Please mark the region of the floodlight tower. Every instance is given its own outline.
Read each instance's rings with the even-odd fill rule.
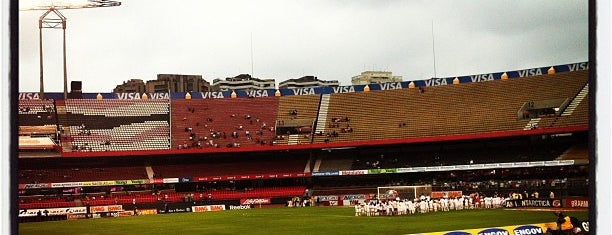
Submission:
[[[38,5],[21,8],[19,9],[24,11],[39,10],[43,10],[47,11],[39,17],[39,44],[40,66],[40,99],[44,99],[43,51],[43,43],[42,30],[43,28],[56,29],[63,29],[63,76],[64,100],[67,100],[67,75],[66,52],[66,17],[58,10],[71,9],[83,9],[88,8],[109,7],[120,6],[122,2],[107,0],[87,0],[75,1],[65,0],[63,1],[55,1],[51,2],[47,1]]]

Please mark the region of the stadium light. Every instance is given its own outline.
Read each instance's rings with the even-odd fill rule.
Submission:
[[[40,66],[40,99],[44,99],[43,51],[42,48],[43,44],[42,29],[44,28],[57,29],[61,28],[63,31],[63,71],[64,100],[67,100],[67,76],[66,53],[66,17],[58,10],[71,9],[79,9],[105,7],[121,6],[121,2],[117,1],[103,0],[62,0],[58,1],[40,0],[38,1],[21,1],[20,4],[19,10],[24,11],[43,10],[47,11],[41,15],[39,19],[39,44]]]

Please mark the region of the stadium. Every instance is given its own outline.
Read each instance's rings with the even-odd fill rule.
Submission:
[[[174,232],[185,234],[220,233],[280,234],[313,233],[316,228],[320,234],[400,234],[481,229],[555,222],[556,218],[550,211],[562,211],[588,222],[589,154],[589,64],[583,62],[510,71],[403,82],[336,87],[185,93],[82,93],[67,99],[60,93],[29,93],[19,93],[18,219],[21,233],[63,234],[68,229],[94,234],[121,233],[152,234]],[[404,215],[392,212],[358,216],[354,208],[374,201],[420,201],[425,197],[436,203],[447,198],[466,198],[465,210]],[[504,198],[494,210],[485,208],[486,197]],[[219,230],[200,230],[199,222],[220,226]],[[438,221],[420,226],[410,225],[419,221]],[[439,222],[456,220],[469,217],[460,224]],[[375,230],[362,228],[372,223]]]

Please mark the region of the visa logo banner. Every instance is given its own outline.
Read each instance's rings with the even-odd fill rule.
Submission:
[[[534,69],[530,69],[522,70],[517,71],[519,75],[519,77],[523,77],[532,76],[541,75],[543,74],[541,69],[535,68]]]
[[[143,95],[139,93],[115,93],[118,100],[119,99],[142,99]],[[170,99],[169,93],[146,93],[148,99]]]
[[[266,97],[270,96],[268,90],[251,90],[249,91],[245,91],[247,97]]]
[[[580,63],[568,64],[567,67],[570,72],[582,70],[586,70],[589,69],[589,65],[588,62],[584,62]]]
[[[296,89],[290,89],[292,90],[294,95],[311,95],[315,94],[315,92],[314,88],[300,88]]]
[[[482,74],[478,75],[474,75],[470,76],[471,82],[481,82],[494,80],[494,78],[493,74]]]
[[[333,93],[353,93],[355,92],[355,88],[352,86],[341,86],[337,87],[332,87],[333,91]]]
[[[223,92],[200,92],[203,99],[212,99],[221,98],[225,98]]]
[[[446,79],[444,78],[431,78],[433,79],[425,80],[424,81],[426,86],[435,86],[444,85],[448,85],[448,83]]]
[[[36,99],[40,99],[40,97],[39,93],[29,92],[25,92],[23,93],[19,93],[19,100],[23,100]]]

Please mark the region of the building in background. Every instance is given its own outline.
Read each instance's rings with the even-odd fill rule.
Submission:
[[[205,92],[210,91],[210,83],[204,80],[201,75],[191,75],[169,74],[157,74],[157,80],[151,80],[146,82],[146,84],[140,79],[132,79],[116,87],[113,91],[115,93],[143,93],[145,92],[150,93],[177,92]]]
[[[336,87],[340,86],[339,82],[336,80],[327,81],[319,80],[317,77],[313,76],[305,76],[300,78],[294,79],[290,79],[279,83],[279,89],[292,89],[301,88],[322,87]]]
[[[402,81],[402,77],[400,76],[394,76],[393,77],[392,72],[384,71],[364,71],[359,75],[352,77],[351,82],[352,80],[352,85],[362,85],[374,83],[400,82]]]
[[[213,79],[212,91],[217,91],[244,90],[256,90],[271,89],[275,89],[275,79],[260,79],[251,77],[251,75],[247,74],[241,74],[235,77],[223,79]]]
[[[117,85],[115,89],[113,89],[113,93],[142,93],[146,92],[146,86],[143,80],[141,79],[131,79],[127,81],[124,81],[121,85]]]
[[[170,89],[170,92],[205,92],[210,91],[210,83],[204,80],[201,75],[191,75],[169,74],[157,74],[157,80],[154,80],[147,82],[147,92],[166,92]]]

